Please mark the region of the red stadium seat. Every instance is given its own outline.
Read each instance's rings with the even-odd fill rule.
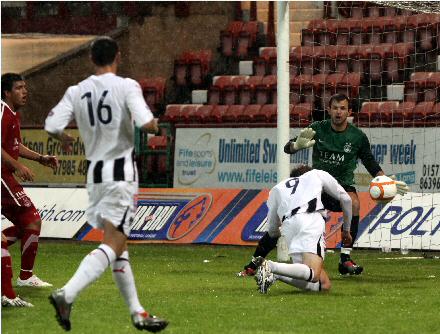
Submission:
[[[393,112],[399,107],[399,101],[384,101],[379,104],[378,112],[372,113],[370,116],[370,122],[373,123],[378,124],[382,126],[389,126],[393,124],[391,124],[392,116]]]
[[[387,120],[388,123],[393,127],[399,127],[403,126],[404,122],[404,117],[406,113],[412,113],[416,103],[414,102],[407,101],[405,102],[401,102],[397,108],[393,110],[391,115],[391,119]]]
[[[432,126],[436,127],[440,126],[440,102],[439,102],[435,104],[431,111],[426,113],[426,126]]]
[[[384,29],[384,22],[383,18],[367,18],[369,19],[364,19],[362,26],[364,37],[364,42],[367,44],[380,44],[382,41],[382,36]]]
[[[174,60],[174,80],[176,85],[179,86],[186,86],[188,83],[187,79],[188,75],[188,68],[187,61],[184,59],[179,58],[179,59]]]
[[[229,23],[226,30],[220,32],[220,41],[221,47],[220,47],[222,55],[226,57],[232,57],[237,47],[237,43],[239,34],[243,27],[244,22],[240,21],[234,21]]]
[[[197,109],[202,105],[198,104],[184,104],[186,105],[181,105],[179,120],[186,123],[193,123],[193,118],[192,120],[193,115],[197,112]]]
[[[424,101],[436,101],[439,97],[440,99],[440,72],[431,72],[431,73],[427,79],[424,90]]]
[[[383,42],[386,43],[398,43],[399,39],[400,31],[399,32],[400,23],[398,22],[399,18],[400,17],[389,17],[389,16],[383,18]]]
[[[359,95],[359,91],[361,84],[361,75],[358,73],[347,73],[342,79],[342,80],[337,83],[336,88],[336,93],[342,93],[347,95],[350,99],[357,98]]]
[[[365,36],[363,28],[363,20],[359,19],[360,20],[353,20],[349,21],[350,23],[349,29],[350,37],[350,43],[348,44],[355,45],[359,46],[363,44],[364,44],[364,36]]]
[[[224,113],[226,113],[229,107],[228,105],[214,105],[212,110],[205,118],[206,123],[222,123],[222,117]]]
[[[261,105],[270,103],[272,99],[272,93],[275,88],[275,92],[276,91],[276,87],[277,79],[276,75],[270,75],[263,77],[261,84],[256,85],[255,88],[255,100],[256,104],[260,104]]]
[[[326,85],[327,83],[327,78],[329,75],[325,73],[320,73],[322,74],[318,74],[314,75],[311,79],[311,82],[305,82],[302,84],[301,91],[302,98],[301,101],[314,105],[315,101],[315,99],[319,97],[320,96],[322,91]]]
[[[239,115],[243,114],[245,107],[244,105],[230,105],[228,109],[222,114],[222,121],[228,123],[233,123],[237,122]]]
[[[379,111],[379,106],[380,102],[364,102],[359,113],[355,114],[356,117],[357,115],[357,122],[359,126],[369,126],[374,125],[376,124],[372,124],[370,120],[371,114],[380,112]]]
[[[217,76],[219,77],[214,77],[213,81],[213,85],[209,88],[208,93],[208,104],[216,105],[217,104],[221,104],[222,102],[222,94],[224,87],[232,85],[231,84],[231,83],[233,76]]]
[[[204,82],[206,77],[210,72],[211,68],[212,56],[212,51],[208,49],[189,53],[188,57],[189,69],[189,81],[192,87],[198,87],[202,86]]]
[[[303,101],[304,99],[303,87],[307,87],[308,85],[312,85],[312,75],[308,74],[301,74],[300,76],[294,77],[290,79],[290,103],[295,104],[297,104]]]
[[[230,84],[226,84],[223,86],[222,93],[222,104],[232,105],[236,104],[236,102],[238,98],[238,93],[239,87],[245,83],[247,78],[247,76],[233,76],[230,81]]]
[[[187,114],[189,124],[190,123],[200,124],[201,123],[206,123],[206,120],[212,111],[214,107],[211,105],[198,105],[192,110],[190,110]]]
[[[366,13],[367,17],[373,18],[378,18],[382,16],[383,16],[384,8],[385,7],[380,7],[376,5],[371,3],[367,3],[366,6]]]
[[[317,73],[324,73],[328,74],[335,71],[335,66],[338,48],[337,46],[333,45],[326,45],[323,49],[322,53],[317,55],[315,64],[316,64],[317,69]]]
[[[157,152],[166,149],[168,144],[168,136],[154,136],[149,138],[147,145],[152,152],[147,155],[146,164],[147,174],[162,175],[167,173],[167,157],[166,152]]]
[[[290,112],[290,121],[291,125],[300,127],[304,127],[309,125],[313,109],[313,105],[310,103],[301,103],[290,107],[294,110]]]
[[[354,60],[354,55],[357,54],[357,46],[347,45],[337,45],[336,51],[336,55],[335,72],[338,73],[346,73],[350,72],[351,67],[349,66],[353,58]]]
[[[414,109],[410,112],[405,112],[404,115],[404,125],[412,127],[413,126],[425,126],[425,120],[427,116],[432,110],[435,102],[431,101],[429,102],[421,102],[415,105]]]
[[[357,2],[352,2],[351,11],[351,16],[352,18],[361,19],[365,16],[365,9],[366,5],[365,2],[361,1]]]
[[[415,72],[410,75],[410,80],[405,82],[405,86],[404,90],[405,100],[407,101],[411,101],[415,102],[423,100],[423,92],[428,82],[428,78],[431,76],[432,72]]]
[[[240,32],[239,33],[237,51],[236,55],[240,58],[246,58],[248,55],[249,49],[255,46],[258,32],[259,28],[259,22],[255,21],[248,21],[250,22],[245,22]]]
[[[255,122],[255,116],[259,114],[259,112],[262,107],[261,105],[255,104],[251,104],[246,106],[245,107],[241,114],[237,115],[237,121],[246,123]]]
[[[262,107],[254,119],[256,121],[263,121],[258,118],[262,115],[266,120],[263,122],[267,122],[276,123],[277,121],[277,105],[275,104],[267,104],[262,106]]]
[[[170,104],[166,106],[165,114],[161,117],[161,121],[165,122],[176,123],[184,119],[181,116],[181,109],[182,105],[178,105]]]
[[[161,77],[157,77],[153,78],[146,78],[139,80],[139,83],[143,92],[144,97],[146,101],[152,112],[156,114],[159,111],[160,105],[164,103],[165,90],[166,84],[166,79]]]
[[[263,76],[249,76],[242,85],[238,87],[238,103],[243,105],[247,105],[252,104],[255,98],[255,87],[261,84],[263,79]]]

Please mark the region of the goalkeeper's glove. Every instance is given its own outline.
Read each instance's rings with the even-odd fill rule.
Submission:
[[[400,181],[396,180],[396,176],[394,175],[390,175],[392,176],[388,176],[395,182],[397,190],[397,193],[403,196],[405,194],[409,191],[409,187],[407,185],[404,181]]]
[[[311,128],[305,128],[301,130],[299,135],[296,139],[296,141],[292,143],[292,146],[295,151],[311,147],[315,144],[315,140],[313,140],[313,138],[316,132]]]

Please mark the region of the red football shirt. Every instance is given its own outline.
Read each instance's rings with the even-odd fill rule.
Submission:
[[[1,146],[10,156],[16,160],[18,160],[19,154],[19,144],[21,143],[20,126],[20,114],[11,110],[11,108],[5,103],[1,100]],[[1,167],[3,173],[9,174],[13,172],[13,169],[2,162]]]

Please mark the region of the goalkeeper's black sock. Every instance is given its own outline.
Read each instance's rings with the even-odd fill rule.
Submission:
[[[265,258],[269,253],[272,250],[276,247],[277,242],[278,238],[277,237],[273,238],[269,236],[268,232],[266,232],[260,240],[255,251],[253,255],[252,261],[247,265],[243,268],[249,268],[256,269],[256,266],[254,262],[255,258],[259,257],[260,256]]]
[[[266,232],[260,240],[255,251],[253,255],[255,258],[259,256],[263,257],[265,258],[269,253],[269,252],[275,248],[279,237],[271,238],[268,232]]]
[[[352,219],[351,225],[350,232],[352,239],[351,248],[352,248],[357,236],[359,224],[360,217],[358,216],[353,216]]]

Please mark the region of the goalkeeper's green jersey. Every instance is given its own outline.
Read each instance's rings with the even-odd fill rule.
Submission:
[[[342,186],[354,185],[354,171],[357,166],[358,159],[360,159],[371,175],[375,176],[381,169],[371,153],[370,144],[368,139],[364,132],[349,123],[347,127],[343,132],[336,132],[331,126],[331,120],[313,122],[310,126],[316,133],[314,137],[316,142],[313,147],[312,162],[313,168],[326,171],[332,175]]]

